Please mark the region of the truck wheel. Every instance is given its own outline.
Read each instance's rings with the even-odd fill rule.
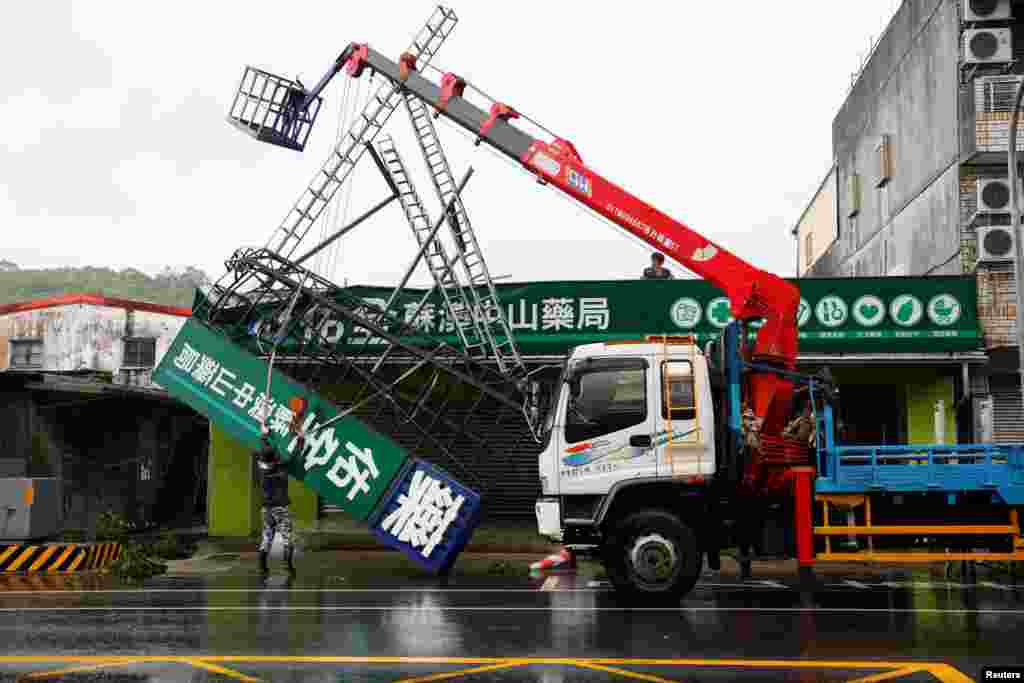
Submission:
[[[702,560],[695,533],[675,515],[662,510],[648,510],[631,514],[613,527],[604,548],[604,565],[609,578],[617,591],[633,602],[642,603],[655,601],[664,604],[677,601],[692,589],[699,578]]]

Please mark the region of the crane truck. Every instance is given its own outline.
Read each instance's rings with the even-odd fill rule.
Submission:
[[[443,72],[438,83],[418,71],[416,55],[404,53],[395,61],[363,43],[351,43],[341,53],[313,91],[294,93],[283,106],[308,106],[336,73],[358,78],[368,71],[430,106],[419,115],[445,118],[525,169],[538,183],[549,185],[721,289],[729,298],[733,318],[718,338],[701,348],[693,338],[666,336],[580,346],[569,355],[547,412],[538,464],[542,495],[535,506],[539,533],[564,544],[592,549],[600,558],[615,589],[639,601],[676,599],[693,589],[704,562],[717,569],[723,549],[737,547],[763,555],[796,557],[802,574],[810,575],[816,562],[842,560],[905,562],[1024,558],[1018,511],[1024,503],[1024,445],[1003,444],[883,446],[839,445],[835,425],[839,394],[829,376],[797,373],[799,293],[794,284],[750,264],[593,171],[566,138],[538,139],[513,122],[522,114],[502,101],[479,107],[470,94],[480,92],[455,73]],[[810,434],[794,438],[788,428],[799,415],[812,427]],[[283,117],[285,121],[303,120],[304,111],[296,110]],[[289,145],[289,130],[271,131]],[[838,542],[855,537],[855,550]]]

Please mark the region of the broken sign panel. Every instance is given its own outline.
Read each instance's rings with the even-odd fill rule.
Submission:
[[[409,558],[430,571],[441,572],[449,568],[468,541],[479,520],[480,512],[480,496],[451,477],[444,471],[420,459],[412,458],[391,489],[381,501],[370,522],[373,534],[383,543],[405,553]]]

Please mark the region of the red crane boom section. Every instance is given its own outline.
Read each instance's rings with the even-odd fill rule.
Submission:
[[[733,316],[739,320],[766,319],[757,334],[752,356],[757,359],[779,364],[788,369],[794,367],[797,351],[797,315],[800,295],[796,286],[777,275],[758,269],[586,167],[571,144],[563,140],[557,140],[550,144],[537,141],[521,160],[529,170],[724,291],[729,298]]]

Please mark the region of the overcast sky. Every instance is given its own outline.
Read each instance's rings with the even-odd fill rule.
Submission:
[[[324,160],[334,140],[346,84],[341,76],[330,86],[318,125],[304,154],[260,144],[231,128],[224,119],[246,63],[314,83],[346,43],[364,40],[385,54],[398,55],[435,6],[433,2],[273,2],[76,3],[51,1],[17,4],[0,27],[4,124],[0,129],[0,255],[25,267],[85,266],[137,267],[150,272],[165,266],[195,265],[216,277],[236,247],[264,245]],[[831,163],[831,124],[872,36],[878,37],[899,3],[895,0],[752,2],[476,2],[452,1],[461,21],[435,61],[574,142],[589,167],[761,268],[792,276],[795,252],[790,230]],[[469,163],[477,170],[466,191],[466,204],[493,273],[515,281],[636,277],[647,262],[648,252],[446,127],[440,131],[459,177]],[[397,205],[356,229],[321,265],[337,282],[395,283],[414,253],[413,240]],[[382,198],[386,190],[367,157],[355,180],[347,209],[351,216]],[[389,123],[406,161],[420,163],[401,109]],[[416,176],[421,194],[433,200],[426,175]]]

